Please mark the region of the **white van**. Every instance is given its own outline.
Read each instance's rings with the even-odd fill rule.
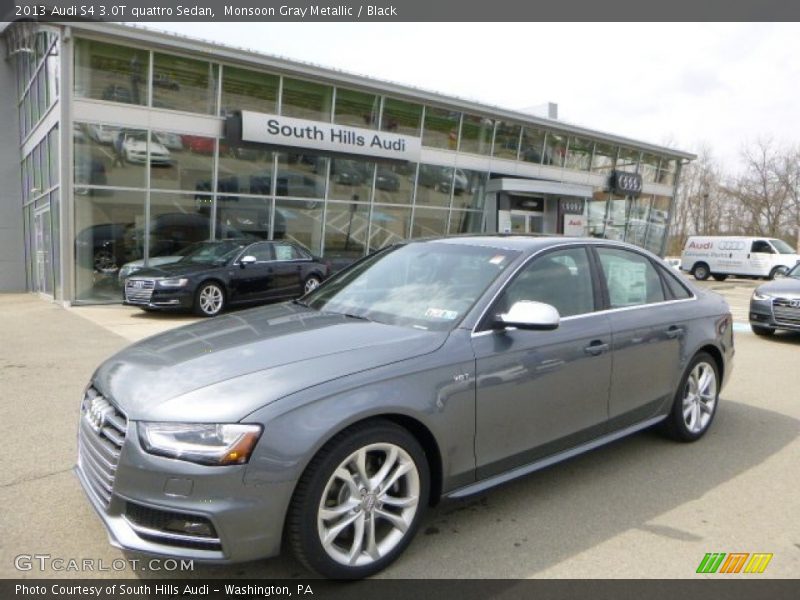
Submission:
[[[800,257],[791,246],[779,239],[763,237],[693,236],[687,240],[681,258],[681,269],[692,274],[699,280],[705,280],[710,276],[719,281],[723,281],[730,275],[754,277],[774,278],[777,272],[786,272],[800,262]]]

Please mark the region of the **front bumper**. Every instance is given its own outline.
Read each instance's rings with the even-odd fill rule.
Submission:
[[[156,287],[148,300],[140,300],[130,299],[127,294],[123,291],[123,304],[143,308],[166,310],[188,310],[192,308],[194,303],[194,295],[192,290],[187,286],[186,288],[164,289]]]
[[[749,312],[749,321],[751,325],[772,329],[779,329],[791,331],[800,331],[800,308],[796,309],[781,306],[775,307],[774,303],[776,299],[781,303],[782,299],[771,298],[767,300],[756,300],[751,298]]]
[[[110,543],[118,548],[147,554],[219,563],[247,561],[275,556],[280,550],[284,520],[294,487],[294,482],[283,482],[260,486],[244,484],[245,466],[209,467],[147,454],[139,446],[134,422],[130,422],[114,478],[111,498],[107,505],[95,492],[89,480],[91,476],[80,453],[74,470],[87,496],[106,527]],[[151,524],[142,522],[140,515],[143,510],[154,515],[179,513],[190,519],[210,522],[213,527],[214,537],[196,537],[165,530],[156,517]]]

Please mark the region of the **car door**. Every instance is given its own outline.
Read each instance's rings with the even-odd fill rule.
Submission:
[[[610,326],[606,315],[594,312],[599,296],[589,254],[583,244],[554,250],[531,259],[505,287],[471,338],[476,360],[476,453],[478,478],[483,478],[536,460],[597,436],[603,432],[607,419],[611,370],[610,343]],[[495,314],[507,312],[514,303],[521,300],[535,300],[556,306],[561,316],[560,325],[553,331],[508,330],[493,331],[489,322]]]
[[[769,242],[762,239],[752,241],[751,247],[747,256],[748,260],[748,268],[747,273],[751,275],[766,276],[771,272],[775,251],[769,243]]]
[[[612,371],[609,411],[610,427],[614,429],[642,421],[655,415],[665,402],[669,402],[675,393],[676,375],[680,363],[681,343],[685,333],[685,313],[676,310],[669,298],[657,269],[647,256],[626,248],[600,246],[595,248],[597,255],[608,308],[607,312],[611,327]]]
[[[274,288],[275,296],[286,297],[301,295],[303,288],[302,286],[303,266],[305,262],[296,248],[291,243],[285,242],[274,242],[274,252],[275,256],[274,269]]]
[[[231,276],[232,302],[247,302],[260,301],[268,298],[275,286],[274,279],[274,256],[271,243],[267,242],[259,242],[250,245],[243,251],[238,260],[230,270]],[[249,256],[255,257],[256,262],[248,264],[242,264],[241,259]]]

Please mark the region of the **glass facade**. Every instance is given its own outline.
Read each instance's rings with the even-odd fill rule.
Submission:
[[[160,48],[76,36],[73,43],[74,97],[117,106],[136,118],[93,121],[88,115],[60,127],[72,142],[71,197],[63,198],[59,185],[60,126],[51,129],[20,160],[30,279],[46,293],[59,294],[59,272],[71,279],[71,300],[91,302],[120,300],[118,270],[125,262],[169,256],[196,241],[213,238],[289,239],[305,246],[313,253],[345,262],[405,238],[481,232],[488,221],[486,210],[497,210],[486,191],[491,177],[522,177],[568,182],[570,177],[553,179],[552,168],[580,174],[595,190],[583,204],[585,235],[630,241],[658,252],[663,246],[672,198],[644,193],[638,198],[612,196],[605,182],[613,169],[640,173],[646,185],[673,186],[680,170],[677,158],[609,142],[600,134],[576,135],[556,122],[533,123],[520,115],[520,120],[452,106],[386,93],[382,89],[315,81],[307,73],[293,77],[288,66],[276,72]],[[421,160],[406,162],[368,156],[240,144],[224,138],[222,120],[240,109],[418,137],[422,145]],[[33,54],[18,55],[20,138],[26,140],[59,98],[58,35],[42,34]],[[63,215],[41,214],[64,205],[74,230],[74,263],[63,269],[57,242]],[[181,112],[172,131],[159,110],[160,119],[143,120],[135,106]],[[44,261],[37,253],[42,244],[56,247]],[[209,118],[220,122],[220,134],[210,135]]]

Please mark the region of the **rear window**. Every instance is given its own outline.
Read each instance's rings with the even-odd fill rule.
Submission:
[[[691,298],[693,294],[685,286],[678,278],[666,269],[659,265],[658,269],[664,281],[670,299],[682,299]]]

